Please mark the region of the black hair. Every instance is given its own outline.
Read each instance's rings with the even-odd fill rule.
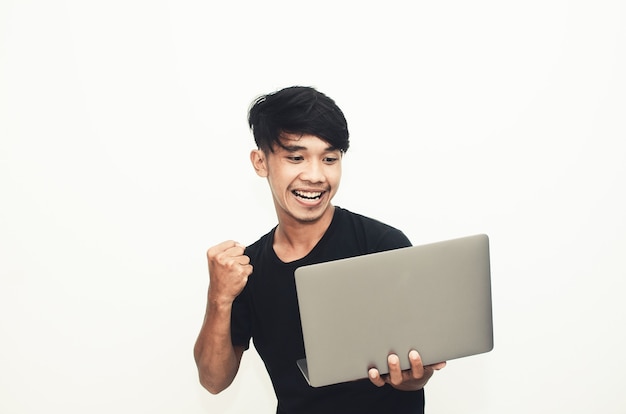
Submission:
[[[248,115],[248,121],[258,148],[267,151],[273,151],[274,145],[284,146],[279,139],[283,133],[317,136],[343,152],[347,152],[349,145],[349,134],[346,120],[344,114],[331,98],[311,87],[293,86],[268,94],[260,96],[251,104]]]

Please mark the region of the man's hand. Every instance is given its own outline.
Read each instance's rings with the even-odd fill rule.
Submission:
[[[371,368],[368,373],[370,381],[378,387],[388,384],[399,390],[408,391],[415,391],[423,388],[433,374],[435,370],[440,370],[446,366],[446,362],[442,362],[435,364],[424,366],[418,352],[414,350],[409,352],[409,359],[411,368],[403,371],[400,368],[400,361],[397,355],[391,353],[388,357],[389,374],[381,375],[376,368]]]
[[[231,241],[226,241],[210,248],[207,252],[208,265],[210,278],[209,293],[209,301],[214,301],[223,304],[230,304],[243,289],[253,269],[248,256],[244,255],[245,247],[237,242]]]

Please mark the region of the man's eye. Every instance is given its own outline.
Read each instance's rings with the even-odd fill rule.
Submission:
[[[301,156],[288,156],[287,159],[293,162],[298,162],[303,160],[304,158]]]
[[[324,162],[328,164],[332,164],[336,162],[339,159],[335,157],[325,157],[323,160]]]

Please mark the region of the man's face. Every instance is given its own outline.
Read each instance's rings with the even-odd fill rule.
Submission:
[[[251,158],[257,174],[268,179],[279,221],[290,220],[303,223],[316,221],[326,213],[331,205],[331,201],[337,190],[340,182],[342,154],[340,150],[332,147],[329,143],[313,135],[282,134],[281,142],[284,147],[276,145],[273,152],[265,152],[258,150],[252,151]]]

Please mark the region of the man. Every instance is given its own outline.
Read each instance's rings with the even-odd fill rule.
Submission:
[[[304,87],[291,87],[258,98],[249,109],[249,121],[257,146],[249,155],[256,174],[268,180],[278,219],[278,225],[248,248],[234,241],[227,241],[210,248],[207,253],[210,279],[205,319],[194,349],[201,384],[212,393],[218,393],[228,387],[235,377],[243,354],[252,339],[268,370],[278,401],[277,413],[424,413],[423,388],[435,370],[443,368],[444,363],[424,367],[416,350],[406,350],[411,364],[411,369],[401,371],[399,357],[393,354],[388,356],[389,374],[380,375],[377,369],[364,367],[366,379],[318,388],[309,387],[295,362],[305,356],[293,273],[298,266],[409,246],[410,242],[402,232],[385,224],[331,205],[340,183],[342,158],[349,146],[349,133],[344,115],[332,99],[312,88]]]

